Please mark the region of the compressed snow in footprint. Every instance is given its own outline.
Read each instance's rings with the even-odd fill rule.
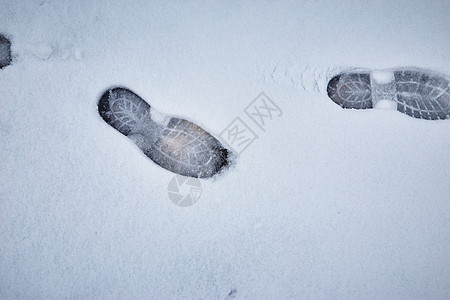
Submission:
[[[395,81],[398,106],[398,111],[405,113],[416,118],[432,120],[441,119],[450,119],[450,77],[429,72],[425,72],[418,70],[402,70],[395,72]]]
[[[410,116],[421,119],[432,120],[444,120],[450,118],[450,80],[448,76],[429,71],[418,69],[405,69],[401,70],[385,70],[369,72],[352,72],[344,73],[334,76],[329,82],[327,86],[328,97],[343,108],[365,109],[375,107],[393,108],[395,104],[397,110]],[[388,101],[393,103],[387,104]]]
[[[331,79],[328,84],[327,89],[328,96],[337,104],[344,108],[355,109],[368,109],[373,107],[370,83],[370,76],[367,74],[345,73],[336,76]]]
[[[11,62],[11,44],[10,42],[4,35],[0,34],[0,69],[10,64]]]
[[[164,168],[175,173],[186,176],[202,178],[212,177],[231,165],[232,154],[216,138],[192,122],[182,119],[168,116],[164,117],[138,96],[131,91],[123,88],[114,88],[105,92],[98,103],[99,113],[106,122],[123,134],[127,136],[153,161]]]

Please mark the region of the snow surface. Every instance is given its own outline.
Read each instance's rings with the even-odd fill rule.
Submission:
[[[394,72],[390,70],[375,70],[371,75],[372,80],[373,80],[378,84],[387,84],[394,81],[395,77],[394,76]]]
[[[386,100],[378,100],[375,104],[375,108],[378,109],[384,109],[391,110],[395,111],[397,108],[397,103],[394,101],[388,100],[384,99]]]
[[[287,1],[259,1],[255,3],[235,1],[100,1],[1,0],[0,31],[11,37],[15,58],[12,65],[0,70],[0,298],[58,299],[63,298],[245,299],[450,299],[450,121],[424,121],[390,110],[343,110],[326,96],[326,82],[339,71],[355,68],[383,69],[414,66],[450,75],[449,1]],[[176,207],[168,198],[167,185],[174,175],[149,161],[133,143],[106,124],[97,113],[96,103],[102,92],[114,85],[126,86],[136,92],[159,111],[188,118],[216,135],[239,115],[260,137],[241,154],[235,167],[215,181],[203,181],[201,200],[189,208]],[[264,133],[245,117],[243,110],[263,90],[284,112],[269,125]]]

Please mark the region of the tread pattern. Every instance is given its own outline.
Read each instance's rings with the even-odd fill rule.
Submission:
[[[12,59],[11,50],[11,43],[8,38],[7,38],[2,34],[0,34],[0,69],[1,69],[11,64]]]
[[[340,74],[332,78],[329,83],[327,88],[328,96],[337,104],[344,108],[353,109],[368,109],[372,108],[372,102],[370,82],[370,75],[361,73],[349,73],[347,74]]]
[[[167,117],[171,120],[166,124],[152,120],[150,112],[153,108],[141,98],[130,90],[123,88],[113,88],[105,92],[100,99],[98,105],[99,115],[110,125],[123,134],[129,137],[149,158],[162,167],[175,173],[186,176],[200,178],[206,178],[214,176],[230,164],[231,154],[217,139],[196,124],[184,119],[173,117]]]
[[[174,170],[176,173],[184,175],[192,172],[199,175],[193,177],[211,177],[220,169],[228,164],[226,159],[229,155],[227,150],[220,144],[220,142],[207,132],[195,124],[186,120],[178,118],[172,118],[167,127],[164,129],[160,139],[145,153],[149,156],[152,156],[153,160],[167,169]]]
[[[450,118],[450,88],[449,81],[442,77],[436,75],[428,74],[418,71],[404,70],[406,71],[398,71],[394,72],[397,95],[397,110],[413,117],[423,119],[429,120],[446,119]]]
[[[137,95],[128,90],[120,88],[116,88],[105,92],[99,102],[99,113],[105,121],[124,135],[128,135],[137,127],[141,124],[150,111],[150,106]]]
[[[397,110],[410,116],[424,120],[450,119],[450,80],[444,76],[430,72],[414,69],[409,70],[400,70],[394,71],[395,97],[397,104]],[[364,109],[373,108],[370,78],[370,72],[355,73],[344,73],[334,76],[328,83],[327,90],[329,98],[339,105],[344,108],[357,109]]]

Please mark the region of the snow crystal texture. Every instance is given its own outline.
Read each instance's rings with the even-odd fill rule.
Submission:
[[[333,76],[351,71],[420,68],[450,76],[449,1],[398,0],[362,1],[267,1],[180,1],[1,0],[0,31],[10,38],[13,63],[0,71],[0,299],[435,299],[450,299],[450,120],[422,120],[397,111],[372,109],[342,109],[327,96],[327,84]],[[237,164],[215,180],[201,180],[201,198],[188,208],[175,205],[168,197],[168,186],[176,174],[154,165],[130,139],[105,123],[98,113],[98,102],[107,87],[126,86],[159,111],[187,117],[210,133],[221,133],[238,117],[259,137],[241,153]],[[263,91],[284,113],[268,122],[263,132],[245,113],[245,108]],[[169,120],[151,111],[152,121],[167,125]],[[418,106],[405,102],[405,110]]]

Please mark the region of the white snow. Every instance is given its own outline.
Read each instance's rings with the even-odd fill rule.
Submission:
[[[380,109],[391,110],[396,111],[397,105],[398,104],[394,101],[388,100],[379,100],[375,103],[375,107],[376,109]]]
[[[394,81],[394,72],[390,70],[376,70],[372,72],[371,75],[372,80],[375,80],[376,83],[381,84],[387,84],[393,81]]]
[[[449,1],[357,1],[181,1],[134,1],[4,0],[0,6],[0,31],[11,37],[14,63],[0,71],[0,298],[57,299],[64,298],[245,299],[450,299],[450,121],[423,121],[389,110],[343,110],[326,96],[327,81],[338,72],[355,68],[384,69],[415,66],[450,75]],[[239,157],[236,166],[214,181],[202,181],[201,199],[191,207],[181,209],[169,200],[166,186],[175,175],[151,162],[131,141],[103,121],[96,110],[97,100],[106,89],[118,85],[130,88],[161,113],[187,117],[217,136],[239,115],[259,136]],[[262,91],[284,111],[262,131],[242,111]]]
[[[45,43],[40,43],[36,44],[32,44],[28,45],[27,51],[31,53],[41,60],[46,60],[50,58],[54,51],[52,47],[49,45]]]

